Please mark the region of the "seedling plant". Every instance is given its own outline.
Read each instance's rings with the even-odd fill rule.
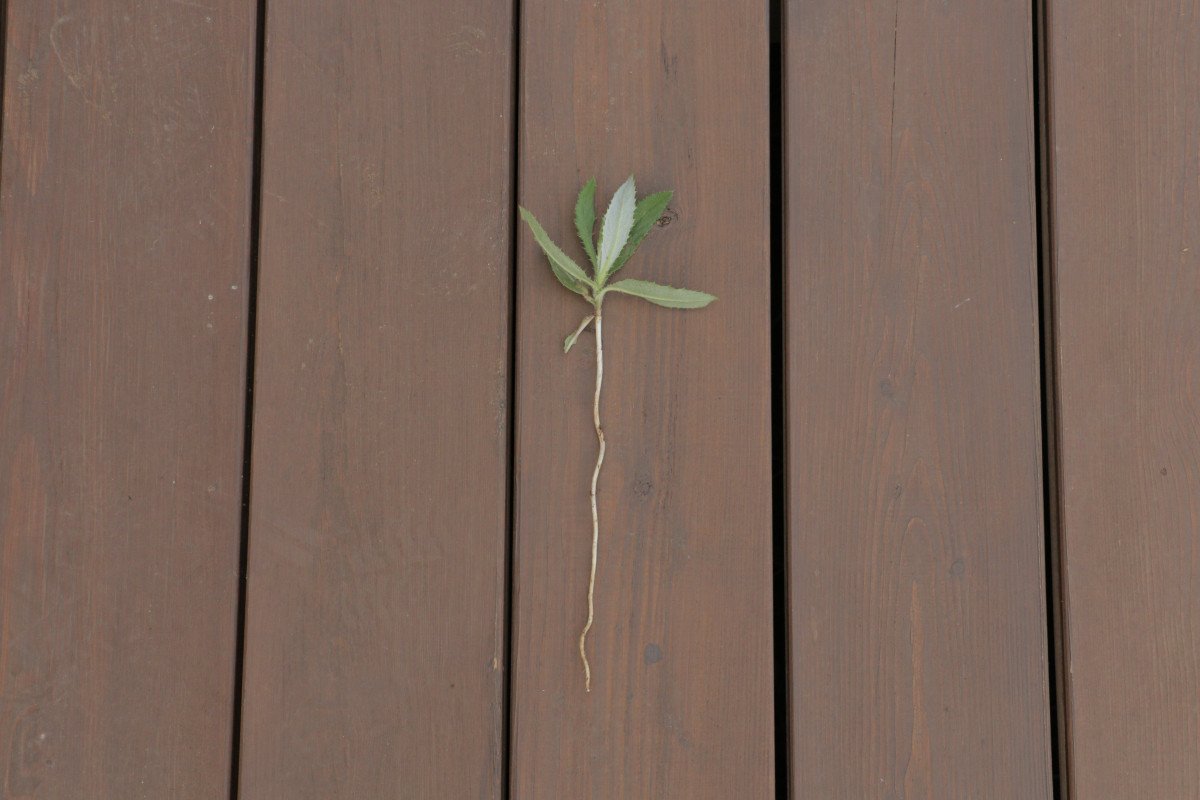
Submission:
[[[590,273],[583,269],[552,241],[532,213],[522,207],[519,213],[548,259],[552,273],[564,287],[583,298],[592,307],[581,322],[564,340],[564,353],[568,352],[589,326],[594,330],[596,361],[592,415],[598,450],[590,485],[590,500],[592,524],[591,565],[587,596],[587,618],[579,637],[578,645],[585,676],[585,691],[590,692],[591,671],[585,642],[594,620],[594,601],[599,535],[599,518],[597,508],[597,485],[605,454],[605,436],[601,425],[600,402],[603,379],[603,302],[607,294],[615,292],[643,299],[660,306],[676,309],[702,308],[716,299],[713,295],[636,279],[610,280],[627,262],[663,213],[672,197],[672,191],[662,191],[636,200],[635,180],[631,175],[613,195],[601,225],[598,241],[594,241],[596,181],[592,178],[579,192],[575,208],[575,226],[591,267]]]

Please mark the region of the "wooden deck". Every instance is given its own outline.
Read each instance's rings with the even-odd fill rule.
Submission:
[[[517,0],[2,0],[0,188],[0,798],[298,800],[402,798],[1183,800],[1200,797],[1200,4],[1165,0],[771,0]],[[680,313],[615,298],[606,308],[605,458],[591,692],[585,693],[576,640],[587,611],[594,341],[588,333],[566,357],[560,345],[583,308],[556,283],[515,208],[526,205],[577,256],[570,214],[579,185],[595,175],[604,201],[631,171],[643,191],[676,190],[670,207],[628,268],[633,275],[717,294],[705,311]]]

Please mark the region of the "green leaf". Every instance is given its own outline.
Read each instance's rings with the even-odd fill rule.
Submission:
[[[600,236],[597,258],[596,281],[597,285],[603,285],[613,265],[627,242],[633,225],[636,197],[634,178],[632,174],[614,194],[605,215]]]
[[[592,321],[595,317],[589,314],[582,322],[575,331],[567,336],[564,341],[564,353],[570,352],[569,351],[582,333]]]
[[[594,177],[584,185],[579,193],[575,209],[575,223],[577,231],[585,251],[595,269],[597,262],[597,256],[593,238],[593,232],[595,224],[595,217],[594,198],[596,187],[596,182]]]
[[[614,283],[605,288],[602,292],[614,291],[636,296],[658,305],[670,308],[684,309],[702,308],[718,298],[707,293],[657,284],[652,282],[633,279],[625,279]]]
[[[665,211],[673,195],[671,189],[647,196],[638,201],[635,209],[633,224],[628,241],[608,273],[610,276],[622,267],[629,259],[657,221]]]
[[[532,213],[520,206],[519,212],[531,229],[536,240],[549,259],[551,268],[556,278],[567,288],[586,297],[588,288],[595,289],[595,284],[587,277],[586,273],[553,242]]]

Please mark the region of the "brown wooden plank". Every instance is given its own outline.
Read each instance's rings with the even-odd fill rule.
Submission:
[[[252,3],[212,0],[204,5],[64,0],[8,4],[0,213],[0,720],[1,796],[16,798],[226,798],[230,768],[240,515],[253,104],[254,16]]]
[[[270,0],[265,85],[262,230],[258,311],[242,777],[242,798],[496,797],[500,795],[506,518],[508,327],[511,212],[511,15],[509,4],[443,0],[403,3]]]
[[[1040,450],[1036,237],[1030,7],[1027,2],[826,1],[789,3],[785,11],[790,555],[791,742],[794,797],[842,798],[1051,796]]]
[[[1200,455],[1200,73],[1200,7],[1194,2],[1086,2],[1058,0],[1049,4],[1048,31],[1052,156],[1053,263],[1056,291],[1060,425],[1061,531],[1066,607],[1069,757],[1073,798],[1179,798],[1200,796]]]
[[[565,357],[561,339],[583,318],[588,306],[558,286],[527,230],[519,238],[515,615],[512,790],[520,798],[612,797],[715,798],[771,796],[773,781],[773,710],[772,706],[767,6],[760,2],[698,3],[656,0],[628,8],[594,3],[533,1],[522,3],[519,186],[521,204],[534,211],[569,252],[583,259],[570,218],[576,191],[593,174],[599,179],[600,214],[617,184],[635,172],[642,192],[675,189],[669,225],[653,232],[621,275],[704,289],[721,298],[704,311],[672,311],[618,296],[605,303],[606,368],[602,412],[608,447],[599,489],[601,526],[595,624],[589,639],[593,691],[586,695],[576,639],[585,620],[591,536],[588,488],[597,450],[591,419],[595,350],[591,332]]]

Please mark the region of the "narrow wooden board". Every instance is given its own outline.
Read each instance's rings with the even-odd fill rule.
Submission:
[[[1031,13],[1028,2],[839,2],[790,2],[785,9],[790,557],[791,740],[793,796],[831,798],[955,797],[1050,798],[1051,780],[1043,544]]]
[[[16,798],[224,798],[229,793],[239,548],[253,112],[254,4],[221,0],[195,5],[71,0],[8,3],[0,209],[0,759],[0,796]]]
[[[567,356],[561,344],[589,307],[557,283],[527,229],[520,232],[518,258],[517,452],[512,794],[523,799],[575,797],[716,798],[773,796],[773,748],[771,552],[767,5],[760,2],[697,3],[655,0],[634,6],[537,0],[522,3],[519,197],[575,259],[584,260],[571,219],[577,190],[590,176],[598,177],[601,215],[614,188],[633,172],[642,194],[669,188],[677,192],[669,212],[621,274],[713,292],[720,300],[705,310],[676,311],[617,295],[605,302],[605,379],[601,413],[609,447],[599,485],[601,526],[595,624],[589,639],[593,691],[587,695],[576,641],[585,619],[592,528],[588,496],[597,447],[591,419],[595,350],[590,331]]]
[[[499,797],[502,761],[511,194],[512,23],[509,4],[438,0],[401,3],[270,0],[267,25],[262,210],[241,796],[250,800],[268,798]]]
[[[1200,796],[1200,330],[1200,8],[1194,3],[1057,2],[1050,3],[1047,32],[1052,150],[1053,270],[1056,277],[1062,544],[1066,627],[1069,759],[1073,799],[1178,798]]]

